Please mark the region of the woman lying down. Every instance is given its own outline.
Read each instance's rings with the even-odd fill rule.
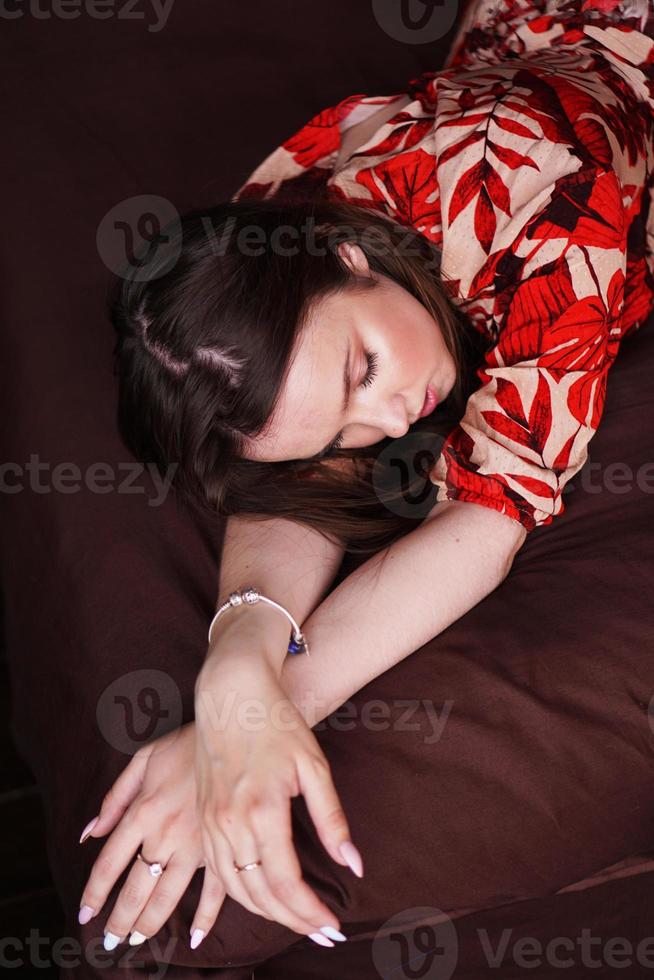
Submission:
[[[326,946],[346,939],[338,919],[303,880],[291,836],[290,799],[302,794],[327,855],[361,877],[364,866],[312,727],[376,677],[428,642],[504,582],[528,533],[561,515],[565,484],[582,468],[602,416],[608,376],[622,340],[648,317],[654,293],[653,224],[647,180],[653,161],[654,28],[651,5],[592,0],[561,3],[471,0],[444,69],[425,73],[391,95],[353,95],[319,113],[264,160],[230,201],[186,214],[169,230],[169,246],[117,285],[113,310],[121,435],[137,458],[176,468],[174,486],[180,500],[195,499],[227,519],[217,606],[195,692],[195,721],[137,751],[82,834],[107,838],[80,898],[80,923],[98,914],[121,873],[131,867],[105,927],[105,947],[144,942],[164,925],[198,868],[204,868],[204,886],[188,935],[194,949],[213,927],[225,896]],[[348,552],[369,557],[324,598]],[[243,726],[235,708],[253,698],[265,723]]]

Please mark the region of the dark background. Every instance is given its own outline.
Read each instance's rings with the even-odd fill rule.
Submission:
[[[415,694],[457,698],[458,710],[435,756],[431,747],[405,735],[383,741],[363,727],[347,744],[329,727],[320,738],[369,866],[361,883],[338,867],[325,874],[304,813],[297,809],[304,863],[325,895],[335,882],[348,896],[348,919],[362,933],[361,908],[372,928],[399,907],[410,908],[435,893],[446,909],[482,908],[460,923],[461,950],[467,952],[465,931],[494,922],[494,947],[505,925],[539,937],[592,925],[610,936],[649,936],[654,922],[654,872],[626,877],[583,891],[555,891],[652,845],[652,741],[647,709],[654,689],[654,608],[651,601],[652,496],[641,492],[586,494],[577,480],[555,525],[534,530],[518,555],[509,580],[416,654],[378,677],[355,701]],[[21,4],[22,17],[0,23],[0,113],[4,140],[0,247],[3,380],[0,389],[0,460],[25,460],[33,451],[50,462],[126,459],[116,433],[111,330],[104,299],[110,277],[95,238],[106,214],[138,194],[160,195],[179,210],[227,199],[267,154],[320,110],[352,94],[394,95],[421,71],[439,69],[452,33],[426,45],[401,43],[380,28],[369,0],[251,2],[242,6],[228,0],[177,0],[164,30],[149,32],[153,12],[141,0],[125,20],[118,2],[107,19],[38,17]],[[201,659],[216,592],[217,530],[193,526],[169,505],[157,511],[124,496],[25,492],[11,497],[0,493],[0,571],[14,699],[9,707],[6,669],[2,676],[0,934],[27,937],[32,927],[53,942],[62,921],[48,871],[44,840],[52,841],[50,860],[72,918],[84,875],[102,842],[88,841],[80,859],[77,838],[127,758],[97,726],[97,706],[109,683],[134,669],[159,667],[170,675],[192,708],[192,676]],[[625,343],[609,380],[605,415],[590,453],[594,462],[649,464],[654,440],[653,323]],[[283,980],[318,975],[305,967],[308,958],[336,976],[362,978],[370,955],[365,942],[346,944],[341,971],[307,940],[284,957]],[[251,921],[227,903],[224,926],[234,949],[249,948]],[[256,922],[263,960],[289,941],[274,924]],[[9,724],[35,769],[34,778],[9,746]],[[211,936],[200,948],[209,963],[222,936]],[[478,753],[487,760],[487,779],[480,788]],[[370,779],[369,759],[387,751]],[[480,980],[481,968],[474,962],[465,979]],[[83,933],[101,931],[100,916]],[[42,809],[35,782],[45,789]]]
[[[119,0],[106,20],[93,19],[81,3],[77,19],[58,18],[55,7],[41,1],[42,20],[31,15],[26,5],[5,6],[24,13],[18,19],[0,19],[1,99],[2,128],[8,177],[3,188],[3,236],[14,265],[21,265],[22,282],[13,284],[12,299],[20,299],[20,315],[12,320],[21,331],[47,307],[63,324],[81,298],[95,314],[89,323],[86,349],[67,349],[66,339],[50,334],[51,356],[57,360],[63,384],[68,370],[83,370],[88,359],[109,364],[111,335],[102,307],[108,272],[99,259],[94,238],[99,222],[109,209],[132,195],[157,193],[180,209],[228,198],[262,159],[317,112],[353,93],[390,94],[421,71],[440,67],[453,30],[433,44],[402,44],[381,30],[369,2],[278,0],[256,0],[243,4],[220,0],[176,0],[163,30],[151,32],[157,17],[143,1],[127,17]],[[9,680],[3,644],[0,660],[0,911],[3,935],[27,936],[31,927],[54,939],[63,929],[63,917],[48,869],[41,799],[32,774],[11,742]],[[19,436],[23,446],[38,448],[50,439],[51,427],[67,426],[71,445],[77,444],[74,423],[64,412],[58,422],[56,405],[43,405],[43,429]],[[42,360],[21,376],[23,398],[39,399]],[[20,427],[25,421],[3,402],[2,423]],[[207,59],[215,58],[215,82],[207,85]],[[5,371],[11,368],[11,339],[5,338]],[[30,598],[38,615],[38,590]]]

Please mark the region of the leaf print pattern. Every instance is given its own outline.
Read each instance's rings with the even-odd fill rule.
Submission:
[[[438,245],[449,294],[473,328],[487,335],[491,344],[477,373],[480,384],[468,400],[463,417],[448,436],[429,475],[440,499],[459,499],[495,509],[529,530],[548,524],[564,509],[562,490],[588,459],[588,446],[602,419],[609,373],[623,338],[640,328],[654,308],[654,0],[468,0],[443,69],[425,72],[406,85],[411,101],[335,170],[343,120],[356,107],[359,116],[398,96],[354,95],[319,113],[264,161],[233,197],[296,197],[316,192],[383,211],[412,226]]]
[[[544,262],[518,283],[508,304],[496,345],[486,355],[482,373],[485,384],[470,396],[460,424],[448,437],[429,478],[448,496],[490,505],[521,523],[528,530],[551,521],[563,508],[561,493],[565,485],[586,461],[588,444],[598,426],[604,406],[607,373],[617,354],[625,280],[626,248],[622,210],[614,208],[615,222],[603,236],[611,239],[593,261],[586,243],[593,240],[593,224],[562,237],[555,215],[559,202],[556,196],[539,217],[539,227],[558,244],[559,254],[553,261],[546,252]],[[593,187],[608,181],[618,188],[614,173],[588,178]],[[500,475],[506,494],[501,496],[496,485]],[[586,292],[591,284],[598,286],[594,292]]]

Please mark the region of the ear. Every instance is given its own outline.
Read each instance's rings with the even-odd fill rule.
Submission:
[[[358,245],[350,242],[343,242],[338,245],[337,250],[340,257],[352,272],[361,275],[368,276],[371,274],[368,262],[364,252]]]

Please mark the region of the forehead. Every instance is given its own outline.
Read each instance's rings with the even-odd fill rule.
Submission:
[[[296,345],[290,366],[272,417],[264,433],[250,440],[248,454],[251,458],[273,461],[308,458],[320,452],[323,446],[335,436],[342,422],[343,375],[346,353],[352,359],[353,298],[336,295],[325,298],[309,313]]]

